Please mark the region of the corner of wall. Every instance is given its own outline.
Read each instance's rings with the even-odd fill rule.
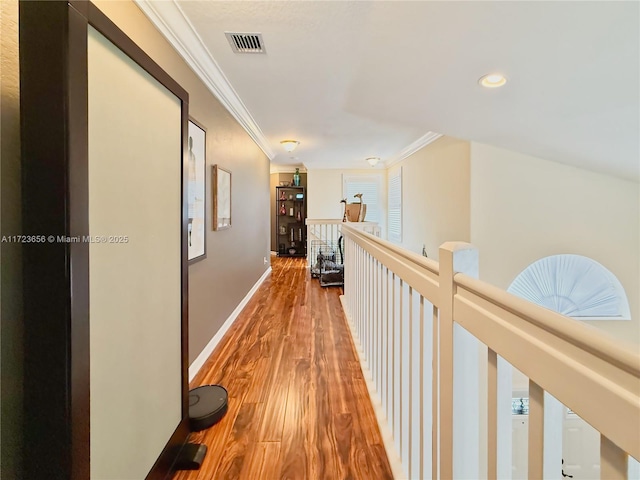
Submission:
[[[468,141],[446,136],[443,136],[419,150],[392,167],[403,166],[403,247],[416,253],[421,253],[423,244],[429,257],[438,261],[439,247],[444,241],[470,241],[470,145]]]

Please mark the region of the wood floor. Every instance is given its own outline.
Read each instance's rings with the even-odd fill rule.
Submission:
[[[223,420],[208,430],[192,434],[190,441],[208,445],[208,454],[200,471],[178,472],[173,480],[212,480],[343,479],[384,480],[392,476],[367,390],[339,300],[340,287],[320,287],[317,280],[310,278],[304,258],[272,258],[272,273],[254,296],[192,383],[191,388],[205,384],[221,384],[229,390],[229,411]]]

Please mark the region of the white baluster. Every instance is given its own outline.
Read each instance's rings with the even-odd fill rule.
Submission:
[[[545,392],[544,407],[544,445],[543,458],[544,456],[543,477],[546,480],[563,480],[562,471],[563,425],[564,417],[563,406],[561,402],[547,392]]]
[[[407,414],[408,418],[408,429],[407,433],[408,443],[407,447],[408,455],[408,466],[409,478],[413,478],[413,433],[412,429],[413,425],[413,396],[414,392],[413,385],[413,345],[414,341],[413,332],[413,289],[409,284],[408,293],[408,346],[408,410]]]
[[[404,396],[403,353],[403,325],[404,283],[403,279],[399,278],[399,314],[398,323],[399,333],[398,331],[399,339],[398,357],[399,367],[398,371],[399,373],[399,439],[399,451],[401,459],[404,459],[403,430],[404,401],[403,403]]]
[[[439,311],[435,304],[432,308],[432,381],[431,385],[432,393],[432,415],[431,419],[432,437],[432,479],[439,479],[441,453],[439,440],[440,418],[439,400],[440,398],[440,386],[439,382],[440,362],[439,358],[440,350],[439,345],[440,341],[439,330]]]
[[[367,269],[368,285],[368,290],[369,294],[368,299],[368,310],[367,323],[368,335],[367,334],[368,361],[369,373],[372,377],[373,365],[373,347],[372,349],[373,341],[373,318],[375,313],[374,311],[373,292],[374,288],[373,283],[373,270],[372,266],[373,262],[372,256],[368,255]]]
[[[384,307],[383,303],[384,299],[382,292],[383,292],[383,266],[380,262],[378,265],[378,295],[379,299],[378,334],[378,367],[377,371],[378,379],[378,391],[381,392],[382,384],[382,376],[383,354],[384,350],[382,345],[383,335],[383,327]]]
[[[389,420],[389,425],[393,433],[394,412],[393,408],[395,395],[394,388],[395,387],[393,377],[395,371],[394,362],[394,280],[393,272],[387,270],[387,305],[388,309],[387,336],[387,416]]]
[[[498,422],[497,417],[498,409],[497,405],[498,387],[498,357],[495,351],[488,349],[487,390],[487,394],[488,398],[487,405],[488,410],[487,415],[487,478],[490,480],[497,480],[497,426]]]
[[[397,399],[398,395],[397,368],[398,365],[396,357],[397,351],[397,337],[396,332],[397,326],[396,322],[397,318],[396,311],[396,278],[395,274],[392,274],[392,344],[392,372],[391,377],[392,381],[391,385],[392,401],[392,430],[397,449],[399,450],[398,437],[399,439],[399,422],[397,421],[398,413],[398,403]]]
[[[498,355],[497,362],[497,479],[506,480],[512,477],[512,448],[513,427],[512,404],[513,389],[512,385],[513,367],[505,360]]]
[[[377,369],[379,357],[378,338],[378,317],[379,313],[378,302],[379,295],[378,284],[378,262],[374,258],[373,265],[373,294],[374,292],[373,305],[374,312],[373,321],[373,353],[372,376],[377,391],[380,387],[378,383]]]
[[[426,436],[427,432],[425,428],[426,417],[425,412],[425,387],[427,383],[425,380],[425,370],[424,366],[425,358],[425,338],[424,297],[420,294],[419,301],[419,363],[419,395],[418,399],[419,403],[419,445],[418,450],[420,454],[419,473],[419,479],[425,479],[425,468],[426,458],[424,454],[425,450]]]

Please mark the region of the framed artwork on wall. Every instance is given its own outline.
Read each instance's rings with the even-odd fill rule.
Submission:
[[[213,230],[223,230],[231,227],[231,172],[222,168],[214,164],[212,177],[213,195]]]
[[[188,123],[188,249],[188,259],[190,264],[206,258],[206,230],[205,226],[206,220],[205,206],[206,202],[206,130],[191,118]]]

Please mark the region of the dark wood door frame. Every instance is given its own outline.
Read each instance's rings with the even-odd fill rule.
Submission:
[[[89,235],[88,200],[88,131],[87,38],[89,25],[95,28],[181,100],[182,120],[181,306],[182,386],[182,419],[147,478],[162,479],[170,475],[173,463],[188,434],[188,313],[187,202],[186,198],[188,93],[181,87],[92,3],[80,0],[57,1],[21,1],[19,10],[22,177],[23,201],[23,233],[33,241],[23,247],[24,289],[24,478],[35,478],[84,480],[90,477],[90,460],[89,243],[58,242],[58,238]]]

